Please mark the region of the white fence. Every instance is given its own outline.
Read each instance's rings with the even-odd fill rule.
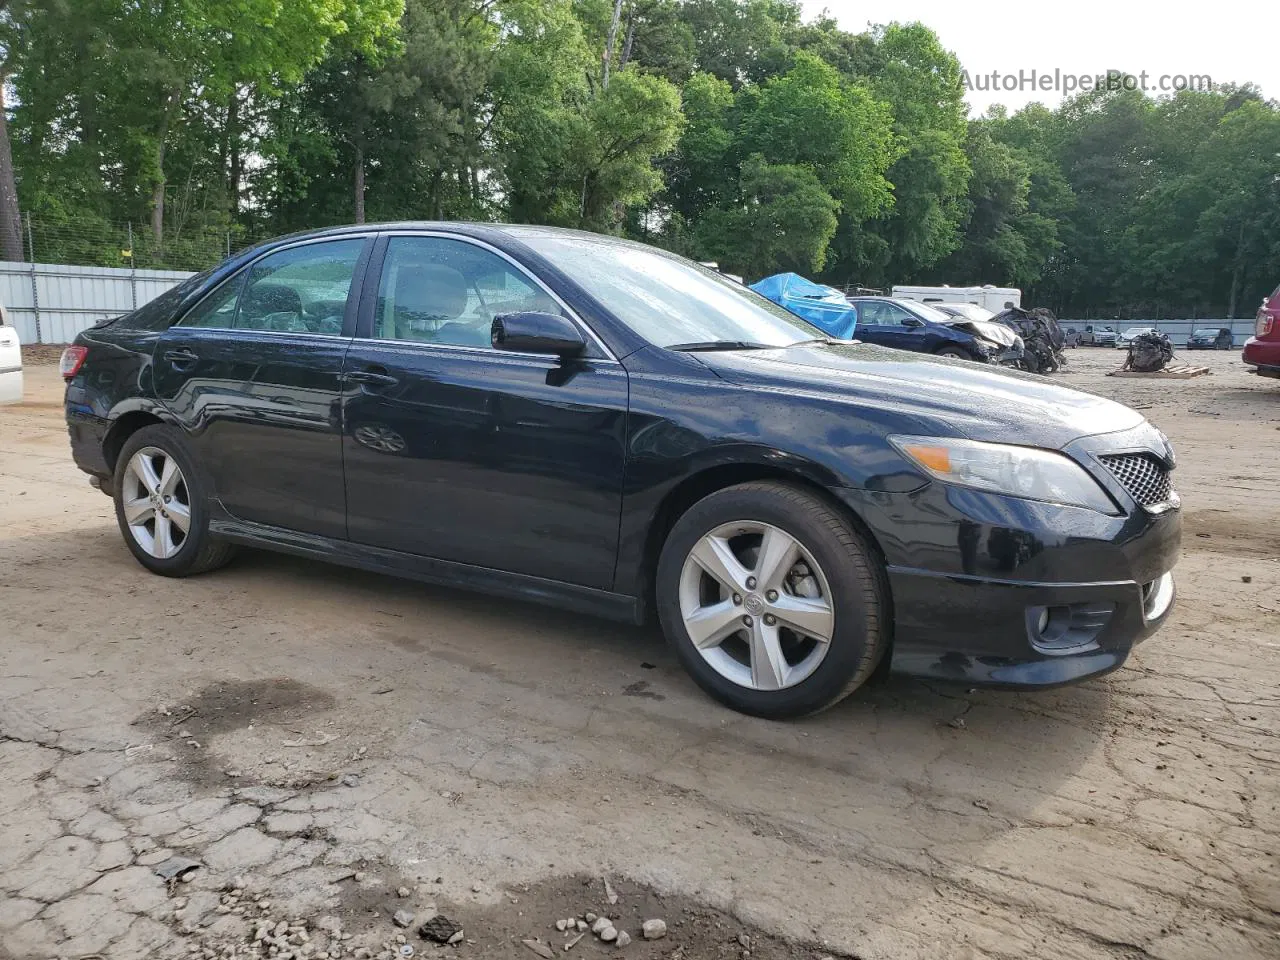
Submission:
[[[1082,320],[1060,319],[1059,323],[1064,330],[1071,328],[1082,332],[1087,325],[1097,330],[1109,327],[1119,333],[1132,328],[1151,327],[1167,335],[1174,346],[1185,346],[1193,330],[1226,328],[1232,330],[1234,347],[1239,349],[1254,332],[1255,318],[1246,319],[1156,320]]]
[[[128,312],[149,301],[191,275],[187,272],[142,270],[5,262],[0,262],[0,300],[23,343],[70,343],[78,333],[101,320]]]

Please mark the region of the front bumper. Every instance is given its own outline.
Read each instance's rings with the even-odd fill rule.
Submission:
[[[916,676],[1014,688],[1048,687],[1106,673],[1121,666],[1135,645],[1165,622],[1174,603],[1173,571],[1181,540],[1181,516],[1176,504],[1150,510],[1133,502],[1101,465],[1089,462],[1087,467],[1122,506],[1123,515],[1111,516],[1087,509],[1041,503],[933,482],[908,494],[846,489],[834,491],[868,526],[886,559],[893,609],[892,670]],[[1078,441],[1067,448],[1083,464],[1092,453],[1115,452],[1140,441],[1138,433]]]

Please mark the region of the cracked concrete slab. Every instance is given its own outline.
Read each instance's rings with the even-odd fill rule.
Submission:
[[[1280,543],[1280,487],[1280,451],[1255,443],[1258,429],[1280,426],[1272,395],[1215,354],[1215,375],[1173,390],[1102,377],[1103,356],[1077,350],[1064,380],[1139,403],[1178,445],[1187,539],[1174,620],[1111,677],[1033,696],[889,681],[805,722],[772,725],[714,706],[692,686],[654,632],[252,552],[215,576],[161,582],[133,564],[114,527],[109,504],[68,464],[54,370],[29,370],[29,389],[46,404],[0,409],[0,616],[8,630],[0,669],[0,958],[216,958],[252,950],[258,926],[285,924],[275,953],[387,954],[395,909],[448,909],[471,925],[459,958],[526,956],[523,938],[555,939],[554,920],[598,904],[602,875],[627,891],[629,906],[691,911],[660,948],[638,940],[626,948],[633,960],[652,960],[687,944],[686,957],[739,956],[738,935],[757,939],[752,960],[857,956],[869,960],[1208,960],[1275,960],[1280,934],[1280,614],[1271,598]],[[201,861],[186,882],[164,882],[153,868],[175,854]],[[341,935],[289,924],[324,914],[339,918]],[[642,680],[664,700],[627,695]],[[1241,528],[1231,511],[1247,507],[1253,524]],[[19,517],[4,512],[17,497],[28,498]]]

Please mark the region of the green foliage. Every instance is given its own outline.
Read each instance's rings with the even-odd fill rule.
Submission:
[[[359,219],[458,218],[549,223],[631,235],[701,258],[712,258],[752,279],[787,268],[836,284],[991,283],[1025,287],[1028,301],[1080,316],[1248,314],[1280,275],[1280,109],[1250,85],[1153,99],[1136,92],[1090,92],[1051,110],[1038,104],[967,120],[959,62],[925,25],[891,23],[853,34],[825,13],[805,22],[798,0],[329,0],[0,0],[0,69],[7,78],[7,131],[19,207],[31,216],[38,257],[120,266],[132,223],[134,260],[140,265],[202,267],[256,237]],[[0,241],[10,253],[21,243],[0,149]]]
[[[836,230],[838,205],[809,167],[792,164],[770,164],[757,154],[743,165],[740,187],[741,203],[708,211],[698,228],[700,248],[727,270],[754,280],[779,271],[811,273],[823,270],[827,248]]]

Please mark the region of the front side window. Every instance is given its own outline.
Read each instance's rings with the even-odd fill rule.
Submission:
[[[235,329],[341,335],[347,299],[358,258],[365,242],[362,237],[309,244],[273,253],[256,262],[249,271],[239,302],[234,324]]]
[[[539,253],[650,343],[663,347],[701,343],[738,342],[778,347],[826,336],[823,331],[745,287],[691,261],[643,245],[601,238],[576,236],[533,227],[511,227],[508,231]]]
[[[392,237],[389,242],[380,285],[374,324],[374,336],[380,339],[405,340],[456,346],[490,347],[492,322],[496,315],[513,312],[534,311],[561,314],[561,309],[554,299],[504,258],[475,244],[444,237]]]

